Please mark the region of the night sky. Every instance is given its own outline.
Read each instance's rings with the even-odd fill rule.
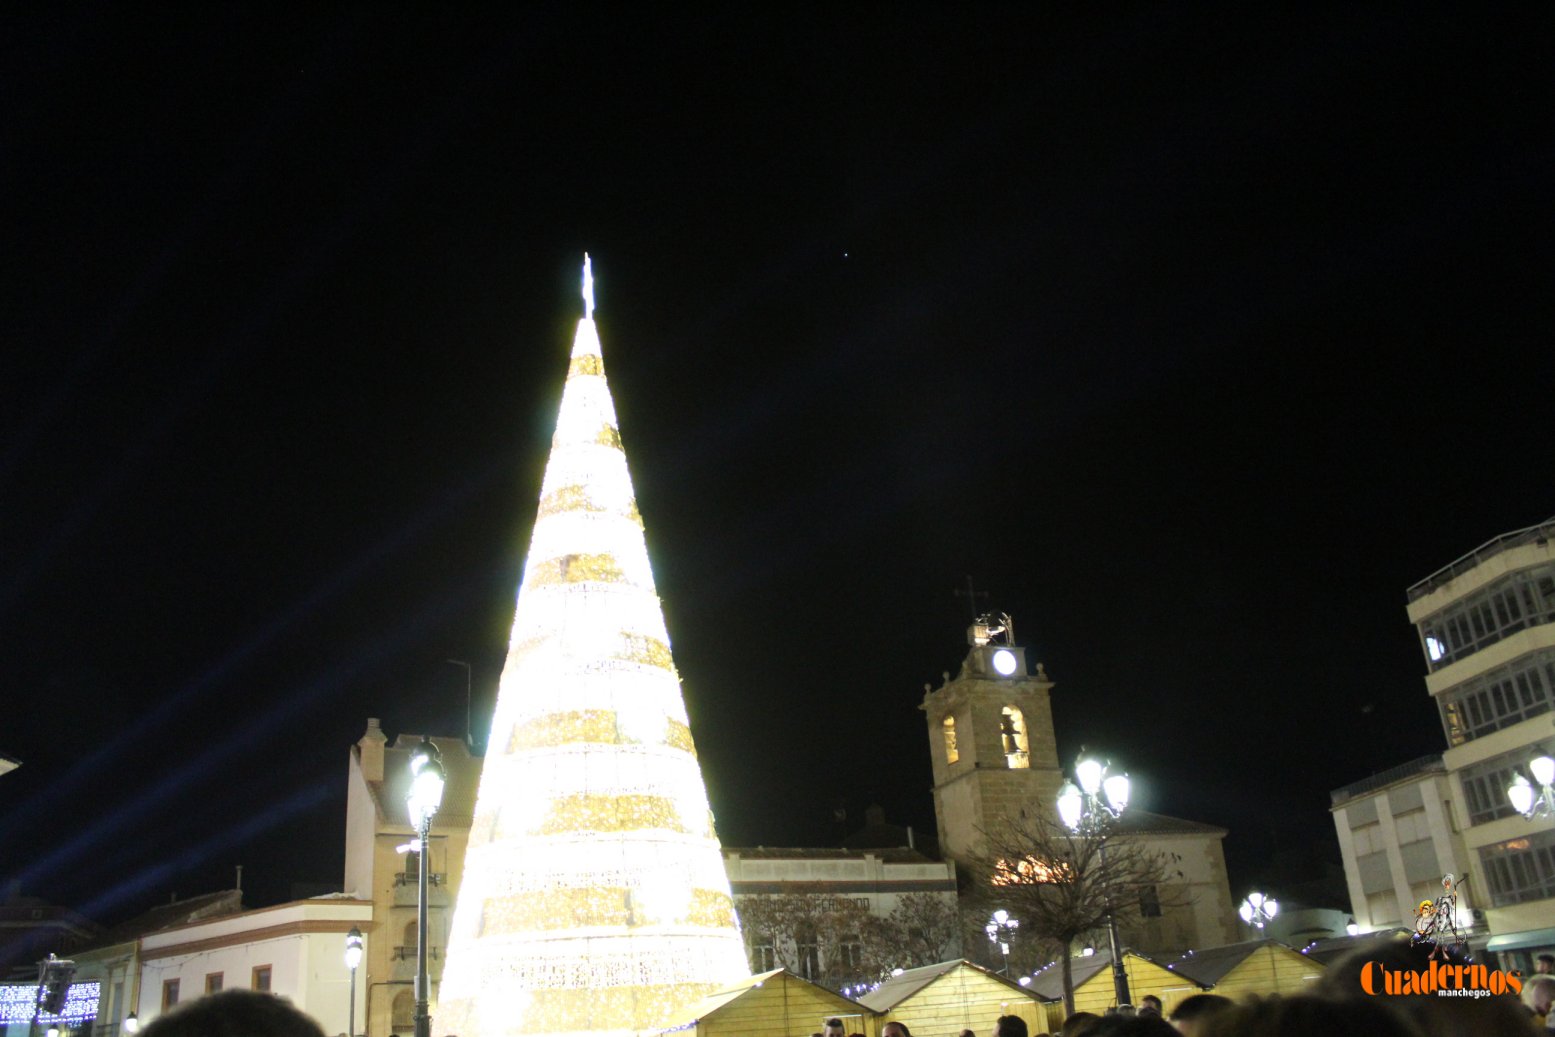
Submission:
[[[499,15],[322,6],[308,14],[209,5],[175,12],[24,4],[0,21],[0,696],[0,751],[24,763],[0,781],[0,880],[107,922],[168,898],[230,887],[241,863],[249,905],[287,900],[295,883],[341,881],[347,752],[372,715],[396,732],[463,733],[468,660],[477,739],[485,735],[575,323],[582,252],[592,253],[606,365],[719,833],[727,845],[833,845],[872,802],[924,833],[934,824],[921,687],[964,658],[968,574],[1051,674],[1062,758],[1090,746],[1131,771],[1141,806],[1224,826],[1234,894],[1338,865],[1328,792],[1445,745],[1404,601],[1406,587],[1489,538],[1552,515],[1554,52],[1548,7],[1185,15],[1167,5],[1048,17],[1022,7],[661,14],[541,7]]]

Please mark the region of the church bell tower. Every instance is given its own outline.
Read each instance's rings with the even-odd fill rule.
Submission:
[[[1040,663],[1029,674],[1025,648],[1016,642],[1009,615],[987,614],[977,618],[968,631],[969,650],[957,677],[947,674],[939,689],[926,684],[921,709],[926,713],[934,779],[933,795],[941,848],[944,855],[961,863],[986,851],[985,832],[997,831],[1005,819],[1033,809],[1053,812],[1062,781],[1051,714],[1050,693],[1053,686]]]

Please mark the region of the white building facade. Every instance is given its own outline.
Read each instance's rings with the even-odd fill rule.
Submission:
[[[1454,812],[1452,784],[1441,756],[1432,754],[1332,792],[1332,810],[1344,863],[1353,916],[1361,932],[1413,927],[1415,907],[1423,900],[1435,900],[1441,893],[1441,880],[1448,872],[1460,877],[1472,869]],[[1471,883],[1460,887],[1459,922],[1465,929],[1483,925],[1483,914],[1475,910],[1478,892]]]
[[[814,920],[822,931],[863,913],[879,921],[890,917],[909,895],[936,898],[939,910],[922,912],[950,926],[957,913],[957,883],[954,862],[934,860],[910,848],[841,849],[819,848],[724,848],[722,855],[736,907],[746,922],[743,935],[753,974],[785,966],[812,982],[835,985],[872,978],[857,970],[863,963],[862,934],[856,931],[802,933],[803,924],[781,936],[749,923],[763,899],[799,896],[809,901]],[[953,931],[919,935],[939,945],[945,958],[961,955],[959,934]]]
[[[350,1009],[351,974],[344,962],[345,936],[354,926],[368,934],[372,926],[372,902],[333,897],[299,901],[197,922],[149,934],[140,941],[141,972],[136,1013],[143,1024],[184,1002],[221,990],[239,988],[265,991],[283,997],[317,1021],[328,1034],[346,1034]],[[359,968],[355,982],[357,1031],[362,1031],[369,979]]]
[[[1440,713],[1448,748],[1442,757],[1451,778],[1454,817],[1472,861],[1471,887],[1484,907],[1490,935],[1488,949],[1499,954],[1503,965],[1530,965],[1532,954],[1555,948],[1555,816],[1529,821],[1513,810],[1506,791],[1517,773],[1526,774],[1529,759],[1555,752],[1555,729],[1550,712],[1555,701],[1555,552],[1550,543],[1555,519],[1499,536],[1410,588],[1408,614],[1418,629],[1427,666],[1426,686]]]

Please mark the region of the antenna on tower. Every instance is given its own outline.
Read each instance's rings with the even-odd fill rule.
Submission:
[[[593,277],[591,267],[591,261],[589,255],[585,253],[583,268],[582,293],[585,306],[585,319],[592,319],[594,304]]]
[[[979,598],[987,599],[988,595],[986,591],[979,591],[975,590],[973,579],[971,575],[966,575],[966,590],[954,589],[954,595],[959,598],[964,596],[968,601],[972,620],[976,622],[980,614],[978,603]]]

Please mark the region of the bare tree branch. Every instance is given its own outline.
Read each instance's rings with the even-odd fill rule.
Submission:
[[[1072,832],[1057,821],[1038,814],[1010,818],[993,831],[984,831],[988,852],[968,863],[975,877],[975,893],[989,908],[1002,907],[1018,920],[1020,938],[1051,942],[1060,949],[1066,1014],[1073,1014],[1073,989],[1070,962],[1072,945],[1105,926],[1109,912],[1140,904],[1141,897],[1148,896],[1164,907],[1186,902],[1170,882],[1176,871],[1172,859],[1125,835],[1114,834],[1105,827]]]

